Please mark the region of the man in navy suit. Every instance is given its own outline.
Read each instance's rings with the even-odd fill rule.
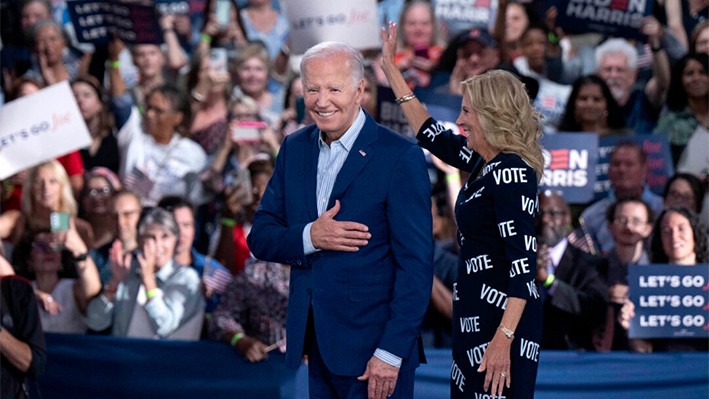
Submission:
[[[297,368],[303,355],[309,356],[310,392],[311,398],[413,398],[414,369],[424,360],[420,338],[420,326],[429,302],[433,276],[432,264],[433,254],[430,185],[422,150],[396,133],[376,123],[360,106],[364,90],[362,58],[358,51],[345,44],[331,42],[317,45],[306,52],[301,63],[306,108],[315,123],[287,137],[281,147],[274,172],[261,201],[247,242],[256,259],[291,264],[290,293],[287,321],[287,365]]]

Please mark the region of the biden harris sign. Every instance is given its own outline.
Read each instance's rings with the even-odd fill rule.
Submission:
[[[545,135],[542,140],[544,161],[544,173],[539,186],[540,190],[560,191],[566,203],[589,203],[594,197],[595,174],[598,148],[598,136],[594,133],[558,133],[551,135]]]
[[[645,38],[639,31],[644,17],[651,14],[653,4],[651,0],[552,0],[552,4],[556,6],[558,11],[557,25],[566,31],[578,33],[589,32],[595,32],[607,35],[637,39]]]

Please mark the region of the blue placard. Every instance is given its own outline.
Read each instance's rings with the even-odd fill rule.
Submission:
[[[558,13],[556,24],[565,31],[577,33],[594,32],[612,36],[644,40],[647,37],[640,33],[643,18],[651,14],[653,6],[652,0],[551,0],[551,4],[557,7]]]
[[[136,3],[123,3],[116,0],[69,0],[67,4],[69,15],[76,32],[77,40],[81,43],[106,44],[111,40],[113,34],[125,42],[131,44],[163,44],[163,37],[156,11],[154,6],[143,5]]]
[[[495,20],[498,7],[498,0],[434,0],[433,3],[435,16],[439,23],[446,23],[449,39],[453,37],[460,32],[474,28],[483,28],[491,30]]]
[[[635,306],[635,317],[631,319],[629,334],[629,338],[709,338],[709,305],[707,300],[709,293],[709,263],[692,266],[664,265],[628,265],[628,276],[630,299]]]
[[[539,185],[539,190],[547,190],[560,191],[566,203],[579,204],[590,202],[594,197],[595,174],[598,150],[598,136],[594,133],[558,133],[543,136],[541,141],[543,146],[544,164],[544,175]]]
[[[377,91],[377,121],[381,124],[397,132],[410,139],[415,140],[415,134],[410,127],[399,105],[395,101],[396,96],[390,88],[382,86],[378,86]]]
[[[190,0],[155,0],[154,3],[160,15],[187,15],[190,11]]]
[[[628,141],[636,143],[648,153],[648,170],[646,182],[651,191],[657,194],[662,194],[668,178],[674,174],[674,170],[670,150],[669,142],[666,134],[656,134],[652,135],[619,136],[607,137],[601,137],[599,140],[598,153],[598,161],[596,169],[595,199],[598,200],[606,197],[611,187],[608,177],[608,170],[610,159],[610,154],[617,143],[623,141]]]
[[[435,93],[422,89],[416,88],[414,92],[419,101],[423,103],[430,115],[446,128],[458,133],[458,129],[455,123],[459,115],[462,102],[462,96],[446,94]],[[392,90],[388,87],[378,86],[377,97],[377,121],[381,124],[413,140],[417,132],[412,131],[399,105],[395,101],[395,96]]]

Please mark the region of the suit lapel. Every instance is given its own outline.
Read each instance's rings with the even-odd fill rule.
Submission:
[[[569,281],[568,276],[572,269],[574,264],[574,258],[573,249],[570,243],[567,243],[567,246],[559,262],[555,271],[555,276],[563,281]]]
[[[352,147],[340,171],[337,176],[329,201],[327,209],[329,209],[335,204],[335,200],[340,199],[350,184],[374,155],[375,149],[371,145],[378,137],[378,128],[376,122],[365,112],[366,121],[360,133]]]
[[[320,131],[315,127],[310,135],[310,139],[308,142],[309,148],[306,150],[310,152],[309,156],[305,156],[305,162],[304,169],[305,175],[304,190],[306,206],[311,220],[315,220],[318,218],[318,214],[316,201],[317,191],[317,168],[319,156],[318,135]]]

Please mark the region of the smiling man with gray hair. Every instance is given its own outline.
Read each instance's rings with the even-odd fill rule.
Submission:
[[[362,59],[358,51],[346,44],[328,42],[308,49],[301,63],[305,105],[315,124],[286,137],[279,152],[275,170],[256,213],[247,244],[257,259],[291,265],[290,288],[287,322],[287,364],[296,368],[305,354],[309,357],[310,395],[315,398],[413,398],[414,370],[423,359],[420,335],[420,326],[429,302],[433,277],[433,248],[430,185],[422,149],[398,134],[378,124],[360,106],[364,90]]]
[[[651,46],[653,59],[653,76],[643,88],[636,87],[638,67],[638,54],[636,48],[625,39],[616,38],[608,40],[597,47],[595,51],[597,74],[605,81],[622,110],[625,118],[627,127],[633,130],[638,134],[650,134],[656,126],[660,110],[664,102],[669,88],[670,76],[670,69],[668,57],[662,46],[663,28],[655,18],[648,17],[643,21],[642,32],[648,35],[648,41]]]

